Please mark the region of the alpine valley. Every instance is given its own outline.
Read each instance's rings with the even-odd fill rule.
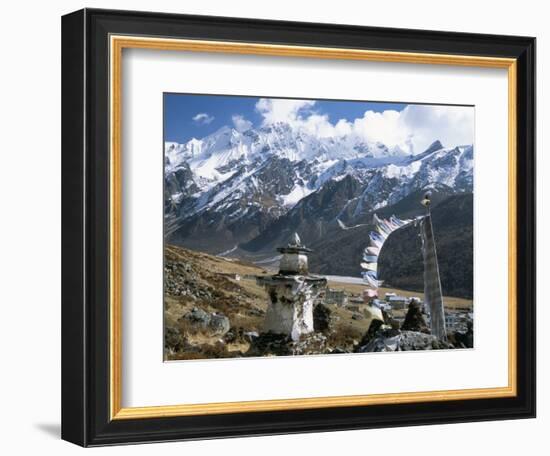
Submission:
[[[275,248],[286,244],[296,231],[305,244],[314,250],[310,257],[310,271],[321,274],[359,277],[362,251],[367,244],[373,215],[409,217],[422,214],[424,209],[418,202],[427,191],[431,192],[433,220],[444,295],[471,297],[473,286],[473,145],[447,148],[436,139],[425,151],[411,155],[396,146],[389,147],[378,142],[366,142],[356,136],[318,137],[292,127],[285,122],[240,131],[226,126],[208,136],[181,144],[165,142],[165,175],[164,198],[166,242],[220,256],[244,259],[268,268],[277,262]],[[417,231],[405,229],[389,238],[380,261],[380,278],[391,277],[391,285],[410,290],[422,290],[422,264]]]

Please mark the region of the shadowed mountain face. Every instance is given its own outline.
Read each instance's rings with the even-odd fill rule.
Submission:
[[[437,253],[442,286],[444,295],[473,298],[473,194],[462,194],[451,196],[432,209],[432,220],[437,249]],[[397,288],[418,291],[423,291],[423,263],[421,251],[421,241],[418,227],[408,226],[391,234],[384,246],[379,262],[379,274],[381,279],[385,279],[387,284]]]
[[[315,251],[310,258],[310,271],[326,274],[359,276],[362,251],[367,245],[373,214],[388,218],[392,213],[403,218],[421,215],[424,209],[418,202],[428,189],[432,194],[433,219],[444,293],[459,296],[472,296],[473,227],[472,204],[473,176],[473,146],[446,148],[437,140],[423,153],[412,156],[380,144],[360,143],[348,138],[319,138],[295,131],[285,123],[270,126],[239,132],[225,127],[210,136],[184,144],[167,143],[165,153],[165,233],[167,242],[205,252],[259,260],[274,257],[276,247],[287,244],[294,232]],[[421,289],[422,264],[417,233],[408,228],[390,235],[380,260],[381,279],[393,286],[408,289]]]
[[[245,250],[254,252],[274,250],[278,246],[286,244],[293,233],[298,232],[303,239],[310,243],[323,238],[327,232],[339,227],[337,220],[342,211],[350,201],[359,196],[362,191],[361,183],[352,176],[348,175],[341,180],[327,182],[322,188],[301,200],[296,206],[273,222],[255,238],[241,246]]]
[[[473,195],[469,193],[455,194],[446,196],[433,192],[432,218],[434,229],[443,291],[444,295],[471,298],[473,294]],[[388,286],[414,291],[423,292],[423,263],[421,251],[421,241],[418,227],[411,225],[390,234],[383,248],[378,263],[379,277]],[[368,234],[375,226],[369,223],[346,230],[332,230],[323,238],[310,245],[314,251],[310,256],[310,270],[322,274],[333,275],[358,276],[361,270],[359,266],[364,249],[368,243]],[[400,203],[376,213],[381,216],[396,215],[404,218],[420,215],[425,212],[416,198],[410,198],[410,205]]]

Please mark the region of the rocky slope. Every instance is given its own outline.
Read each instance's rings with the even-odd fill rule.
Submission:
[[[385,327],[380,323],[373,327],[362,306],[352,305],[340,306],[326,302],[321,295],[313,311],[314,331],[295,342],[287,335],[263,332],[265,315],[269,300],[265,291],[256,284],[255,276],[267,273],[262,268],[240,261],[225,259],[179,247],[168,245],[165,249],[164,288],[164,360],[177,360],[320,354],[361,353],[374,351],[425,350],[445,348],[461,348],[473,346],[473,336],[471,324],[467,333],[450,334],[450,344],[442,343],[431,336],[420,305],[411,304],[402,325],[390,312],[384,311]]]

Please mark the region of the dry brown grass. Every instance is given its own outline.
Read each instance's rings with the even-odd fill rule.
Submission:
[[[360,330],[357,326],[353,324],[353,321],[345,322],[329,334],[327,341],[329,345],[335,347],[352,349],[362,338],[366,331]]]
[[[195,349],[187,353],[167,354],[168,359],[194,359],[218,357],[236,356],[248,350],[249,344],[239,338],[227,344],[224,350],[220,347],[215,348],[220,337],[210,336],[197,330],[181,318],[196,306],[210,313],[214,312],[222,314],[229,318],[233,333],[241,333],[261,330],[268,301],[268,297],[264,289],[256,284],[255,276],[266,274],[265,270],[250,264],[216,257],[206,254],[172,246],[166,246],[167,261],[192,265],[192,276],[197,289],[208,290],[210,297],[194,298],[187,296],[165,296],[165,326],[176,328]],[[224,275],[223,274],[238,274],[242,277],[240,281]]]
[[[233,328],[242,328],[243,331],[248,332],[254,331],[259,332],[261,331],[263,325],[264,317],[262,316],[250,316],[237,314],[232,317],[231,322]]]

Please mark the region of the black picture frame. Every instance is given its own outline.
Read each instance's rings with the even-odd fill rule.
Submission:
[[[535,416],[535,51],[535,39],[528,37],[488,35],[230,18],[89,9],[85,9],[63,16],[62,24],[62,438],[82,446],[325,431],[524,418]],[[517,227],[517,393],[515,397],[410,403],[158,418],[110,420],[109,274],[109,38],[111,34],[233,41],[308,46],[517,58],[517,219],[521,221]]]

